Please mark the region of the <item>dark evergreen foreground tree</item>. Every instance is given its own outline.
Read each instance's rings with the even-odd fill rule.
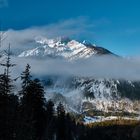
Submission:
[[[12,89],[13,88],[12,84],[13,80],[11,78],[10,72],[10,68],[14,66],[14,64],[11,64],[10,53],[10,45],[9,48],[6,52],[5,50],[6,56],[6,61],[5,63],[1,63],[0,65],[4,67],[4,74],[1,74],[0,77],[0,139],[2,140],[6,140],[10,139],[11,140],[15,139],[17,132],[17,116],[18,100],[17,96],[13,94]]]
[[[66,126],[65,115],[65,111],[64,107],[60,102],[57,108],[57,118],[58,116],[57,121],[57,140],[61,140],[59,139],[64,140],[66,139]]]
[[[22,96],[20,102],[20,118],[19,116],[21,122],[19,126],[20,126],[19,138],[21,138],[21,140],[38,140],[42,139],[43,134],[45,125],[44,126],[45,118],[45,102],[44,93],[44,89],[39,80],[38,79],[32,80],[30,78],[30,70],[29,72],[30,67],[28,64],[25,70],[22,74],[21,81],[22,79],[22,89],[20,93]]]
[[[22,72],[21,77],[22,85],[21,83],[22,89],[19,93],[20,95],[24,95],[26,93],[26,89],[28,85],[29,85],[31,81],[31,77],[32,77],[30,73],[30,68],[31,68],[29,64],[27,64],[25,69],[26,70]]]
[[[69,113],[66,113],[64,107],[62,103],[59,103],[58,107],[57,108],[57,132],[56,130],[57,134],[57,140],[67,140],[65,139],[69,140],[73,140],[77,138],[76,128],[76,124],[74,118],[73,120]]]
[[[46,104],[46,114],[45,129],[44,134],[45,134],[44,136],[44,140],[54,140],[56,135],[56,122],[55,124],[56,120],[56,119],[54,115],[55,111],[54,108],[54,104],[50,99]]]

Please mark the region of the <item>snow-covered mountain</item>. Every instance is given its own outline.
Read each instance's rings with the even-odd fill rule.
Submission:
[[[85,77],[70,77],[64,80],[57,78],[52,77],[46,78],[47,73],[42,79],[47,90],[46,98],[50,98],[56,103],[63,102],[68,110],[78,113],[95,114],[95,111],[98,115],[104,113],[119,114],[119,116],[122,112],[126,115],[139,115],[140,109],[140,82],[135,82],[123,80],[103,79],[95,79],[92,77],[89,78]],[[55,39],[41,38],[35,38],[35,42],[38,46],[32,49],[27,50],[18,55],[18,57],[23,57],[40,58],[45,59],[48,57],[55,58],[53,59],[61,58],[72,61],[83,58],[89,58],[93,56],[108,55],[112,55],[117,56],[108,50],[86,41],[81,42],[64,37],[60,37]]]
[[[56,103],[63,102],[68,110],[80,113],[88,113],[92,114],[96,112],[98,114],[102,114],[103,112],[108,114],[113,113],[114,115],[119,114],[123,112],[126,115],[131,115],[133,114],[138,115],[140,111],[140,82],[122,81],[110,79],[97,79],[81,77],[76,77],[72,79],[71,80],[67,79],[68,81],[65,80],[63,83],[58,80],[60,79],[56,79],[49,84],[46,83],[47,91],[48,94],[45,96],[49,97],[47,96],[49,95],[51,99],[53,99]]]
[[[88,58],[92,56],[98,54],[96,55],[107,54],[112,54],[111,52],[101,47],[99,47],[94,44],[92,44],[86,41],[81,42],[64,37],[61,37],[54,39],[41,38],[43,37],[39,38],[36,38],[35,41],[38,45],[39,46],[35,48],[30,50],[27,50],[23,52],[18,56],[21,57],[46,57],[57,58],[55,57],[63,58],[67,59],[72,60],[83,58]]]

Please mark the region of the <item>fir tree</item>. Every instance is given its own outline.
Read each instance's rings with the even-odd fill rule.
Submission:
[[[43,87],[38,79],[34,79],[36,80],[31,80],[26,87],[24,87],[26,92],[24,92],[23,97],[21,99],[21,117],[23,117],[22,120],[22,129],[20,134],[25,136],[21,137],[24,139],[22,140],[40,140],[43,135],[44,130],[45,114],[45,104],[44,91]]]
[[[5,50],[6,60],[6,62],[5,63],[1,63],[0,65],[4,67],[4,74],[2,75],[3,85],[3,89],[5,93],[6,94],[10,94],[11,91],[13,86],[12,87],[12,83],[11,85],[12,81],[10,73],[11,72],[10,69],[11,68],[15,66],[15,64],[12,64],[11,62],[11,58],[10,55],[11,57],[10,43],[9,46],[8,50]]]
[[[27,64],[25,69],[26,70],[22,72],[21,77],[22,85],[21,83],[22,89],[20,92],[21,95],[24,95],[26,91],[27,86],[30,84],[31,79],[30,68],[31,68],[29,64]]]
[[[54,103],[50,100],[49,100],[46,105],[46,119],[45,134],[45,140],[54,140],[55,132],[56,127],[55,129],[56,125],[55,127],[55,122],[54,111],[55,113],[54,108]]]
[[[65,110],[63,104],[60,102],[57,107],[57,114],[58,118],[62,118],[61,117],[63,118],[65,115]]]
[[[65,115],[65,111],[64,107],[62,103],[59,103],[58,107],[57,108],[57,140],[66,140],[67,139],[66,136],[66,126]]]
[[[16,65],[14,64],[11,63],[10,53],[11,55],[10,48],[10,44],[9,47],[7,51],[5,51],[6,58],[6,62],[5,63],[1,63],[0,65],[4,67],[4,74],[1,74],[0,77],[0,139],[5,140],[5,139],[9,139],[13,140],[16,135],[16,121],[17,114],[18,100],[17,96],[12,93],[13,81],[11,78],[10,72],[10,68]]]
[[[76,129],[75,131],[76,127],[75,120],[73,119],[72,118],[68,112],[66,115],[66,134],[67,140],[72,140],[76,138]]]

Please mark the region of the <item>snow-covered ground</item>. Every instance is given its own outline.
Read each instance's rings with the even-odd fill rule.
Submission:
[[[91,123],[100,122],[112,120],[116,120],[120,118],[117,116],[108,116],[110,117],[98,116],[91,117],[89,116],[85,116],[84,119],[84,123],[87,124]],[[121,119],[128,120],[140,120],[140,117],[136,117],[132,118],[133,117],[121,117]]]

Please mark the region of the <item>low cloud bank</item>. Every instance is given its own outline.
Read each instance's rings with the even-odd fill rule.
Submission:
[[[59,59],[43,59],[36,60],[38,59],[24,58],[13,58],[14,63],[18,64],[17,65],[14,71],[14,73],[18,73],[18,74],[25,69],[26,64],[29,63],[31,66],[31,70],[32,74],[37,76],[37,77],[41,76],[50,75],[69,76],[91,77],[96,78],[103,78],[120,79],[127,80],[140,81],[140,57],[134,58],[123,58],[111,56],[100,56],[98,57],[94,57],[87,59],[83,59],[75,61],[70,62],[65,60]]]

